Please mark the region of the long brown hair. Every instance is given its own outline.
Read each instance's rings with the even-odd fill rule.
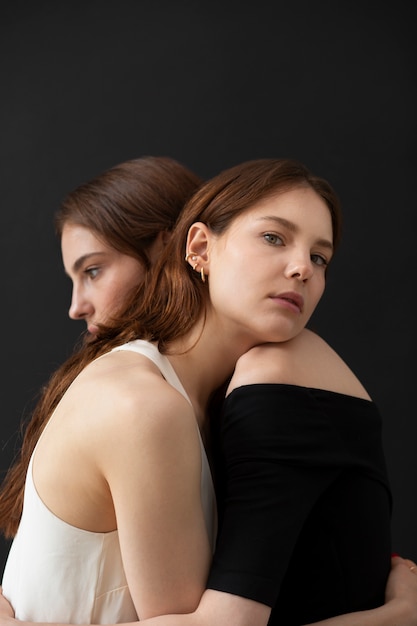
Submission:
[[[176,160],[168,157],[146,156],[126,161],[110,168],[91,180],[80,185],[64,197],[59,208],[54,217],[55,228],[58,236],[62,236],[63,227],[68,223],[80,225],[91,231],[106,244],[122,253],[135,258],[142,262],[147,270],[151,267],[147,251],[161,231],[171,232],[186,202],[201,184],[203,180]]]
[[[236,218],[260,200],[297,187],[310,186],[325,201],[331,215],[333,230],[333,244],[336,249],[340,239],[341,217],[339,201],[329,182],[315,176],[301,163],[288,159],[260,159],[232,167],[202,185],[186,205],[175,227],[171,238],[156,266],[136,293],[127,304],[125,310],[114,323],[102,328],[97,339],[92,343],[83,346],[53,374],[26,430],[20,456],[7,474],[0,493],[0,526],[8,537],[15,535],[21,515],[25,477],[30,457],[41,432],[65,391],[81,370],[96,357],[108,351],[116,345],[138,338],[155,341],[162,352],[166,352],[171,342],[184,336],[201,318],[209,303],[208,283],[202,283],[198,274],[184,261],[187,235],[191,225],[198,221],[204,222],[213,232],[219,235],[224,232]]]

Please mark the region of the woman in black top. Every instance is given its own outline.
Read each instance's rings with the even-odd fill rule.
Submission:
[[[384,591],[391,564],[390,524],[391,498],[381,440],[381,418],[377,408],[355,376],[324,341],[309,331],[305,331],[289,344],[271,345],[254,348],[240,359],[230,385],[219,426],[217,448],[220,452],[217,466],[220,519],[219,543],[211,570],[209,587],[256,600],[273,608],[269,625],[298,626],[346,613],[373,609],[384,604]]]

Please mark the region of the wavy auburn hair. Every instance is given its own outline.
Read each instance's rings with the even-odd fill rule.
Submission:
[[[315,176],[300,162],[290,159],[261,159],[246,162],[224,171],[200,187],[186,205],[181,214],[166,248],[155,266],[127,304],[125,310],[110,324],[101,327],[97,338],[92,342],[82,346],[53,374],[43,392],[26,430],[20,455],[7,474],[0,493],[0,526],[7,537],[12,537],[16,532],[21,515],[25,478],[29,460],[40,434],[62,396],[76,376],[89,362],[121,343],[139,338],[156,342],[161,352],[167,352],[171,343],[184,336],[203,317],[209,302],[209,282],[203,283],[185,260],[187,235],[192,223],[203,221],[214,234],[220,235],[227,230],[235,219],[261,200],[295,188],[310,187],[324,200],[330,212],[333,230],[333,244],[336,249],[340,240],[341,218],[339,200],[329,183],[323,179]]]
[[[126,161],[112,167],[91,180],[80,185],[64,197],[54,219],[56,233],[61,237],[65,224],[70,223],[85,227],[92,232],[107,245],[124,254],[138,259],[148,271],[151,265],[146,252],[161,231],[171,232],[186,202],[203,182],[197,175],[177,161],[168,157],[145,156]]]

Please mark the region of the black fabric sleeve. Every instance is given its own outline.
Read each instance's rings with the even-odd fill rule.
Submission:
[[[216,488],[219,500],[219,535],[208,582],[210,588],[246,597],[274,608],[285,581],[285,595],[289,596],[288,580],[292,581],[294,590],[301,590],[296,575],[304,561],[318,565],[317,585],[324,589],[333,586],[338,607],[376,604],[383,593],[390,562],[390,496],[381,444],[381,419],[374,403],[340,394],[288,385],[262,384],[237,388],[225,401],[214,446],[219,452],[216,462]],[[373,588],[368,584],[370,559],[372,563]],[[338,580],[327,579],[337,566]],[[356,545],[361,551],[360,557],[353,556]],[[311,596],[318,595],[310,580]],[[321,550],[324,554],[322,566],[316,564],[322,559]],[[303,599],[309,594],[303,590]]]
[[[337,474],[338,468],[330,463],[317,463],[322,455],[328,456],[329,444],[333,434],[329,428],[327,419],[323,419],[309,396],[290,393],[285,389],[270,385],[239,388],[229,396],[225,403],[219,436],[221,449],[221,456],[218,474],[220,499],[219,504],[220,517],[218,541],[208,582],[209,588],[220,590],[252,599],[272,607],[275,603],[293,551],[304,522],[318,498]]]

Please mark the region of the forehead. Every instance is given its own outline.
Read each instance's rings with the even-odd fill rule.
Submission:
[[[333,236],[332,219],[329,207],[320,195],[319,196],[315,190],[308,186],[303,186],[280,192],[264,198],[250,207],[235,220],[237,227],[241,224],[276,218],[281,218],[296,225],[298,229],[302,228],[306,229],[309,228],[320,232],[320,236],[325,236],[331,240]]]
[[[89,228],[76,224],[66,223],[62,229],[61,243],[62,253],[71,254],[71,256],[89,253],[95,251],[107,251],[112,249],[104,242]]]

